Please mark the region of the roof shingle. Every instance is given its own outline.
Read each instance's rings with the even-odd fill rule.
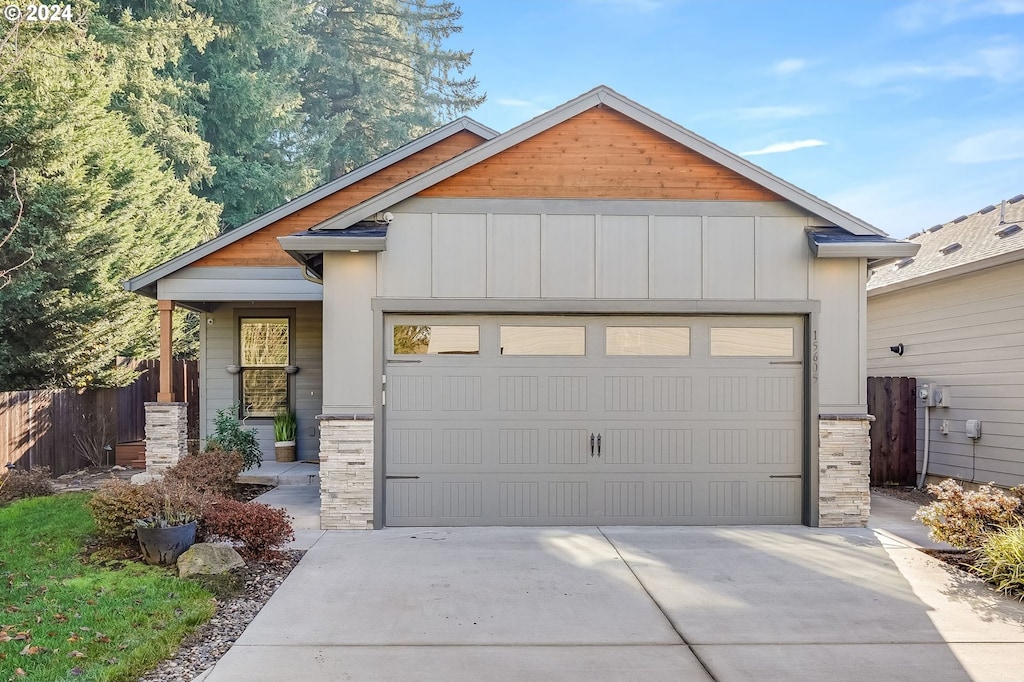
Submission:
[[[1017,224],[1024,226],[1024,193],[995,205],[986,207],[968,216],[962,216],[941,225],[936,225],[907,239],[922,246],[911,262],[902,264],[887,262],[871,270],[867,286],[869,290],[904,282],[928,275],[992,257],[1020,251],[1020,257],[1024,260],[1024,230],[1006,229]]]

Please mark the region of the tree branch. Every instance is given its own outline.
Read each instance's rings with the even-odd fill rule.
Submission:
[[[18,228],[22,219],[24,211],[24,203],[18,191],[16,177],[16,170],[12,169],[11,185],[14,196],[18,204],[18,210],[14,222],[0,241],[0,248],[7,244]],[[20,263],[9,268],[4,269],[0,269],[0,289],[4,288],[11,283],[14,272],[28,263],[34,256],[34,252],[30,248],[30,253],[28,257]],[[13,148],[13,144],[1,153],[0,157],[4,156]]]

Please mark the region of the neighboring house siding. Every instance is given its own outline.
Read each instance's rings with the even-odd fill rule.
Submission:
[[[489,197],[590,198],[777,201],[782,198],[757,184],[608,107],[596,107],[583,112],[421,192],[422,197]]]
[[[339,191],[197,261],[195,267],[245,266],[295,266],[295,261],[280,248],[276,238],[305,230],[407,179],[454,157],[482,142],[483,138],[464,130],[436,143],[425,149]]]
[[[315,418],[320,412],[322,393],[322,313],[320,303],[285,303],[279,305],[265,303],[251,306],[221,305],[212,312],[203,316],[200,360],[201,402],[201,438],[204,442],[211,432],[216,411],[232,405],[239,400],[238,376],[227,373],[226,366],[239,363],[237,345],[238,317],[252,315],[291,315],[294,321],[293,338],[293,362],[301,369],[292,378],[292,398],[299,424],[297,446],[299,459],[315,459],[319,448],[319,435]],[[265,420],[247,420],[246,427],[256,429],[264,459],[274,459],[274,445],[272,421]]]
[[[1024,263],[1016,263],[893,292],[868,297],[869,328],[867,345],[869,374],[877,376],[911,376],[951,388],[952,408],[932,408],[929,474],[1014,486],[1024,481],[1024,292]],[[978,419],[983,421],[982,438],[975,444],[965,436],[965,419]],[[918,408],[919,469],[923,445],[923,407]],[[902,342],[907,350],[902,357],[891,352],[888,347]],[[941,435],[939,430],[942,419],[949,420],[949,435]]]

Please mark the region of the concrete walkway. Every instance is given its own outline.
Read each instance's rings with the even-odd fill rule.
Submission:
[[[989,588],[875,529],[837,530],[771,526],[722,528],[644,528],[628,527],[405,529],[317,532],[305,557],[224,658],[207,675],[206,682],[278,680],[710,680],[1020,680],[1019,661],[1024,660],[1024,605],[996,596]]]

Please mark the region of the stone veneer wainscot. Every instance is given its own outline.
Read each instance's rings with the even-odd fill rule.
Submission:
[[[818,522],[820,527],[865,527],[870,513],[869,468],[870,464],[870,424],[875,418],[870,415],[823,415],[819,415],[819,517]]]
[[[374,426],[373,415],[319,415],[320,429],[320,446],[321,528],[325,530],[346,529],[373,529],[374,463]]]
[[[187,402],[146,402],[145,407],[146,460],[146,473],[153,475],[158,475],[168,468],[178,463],[179,459],[187,454]]]

